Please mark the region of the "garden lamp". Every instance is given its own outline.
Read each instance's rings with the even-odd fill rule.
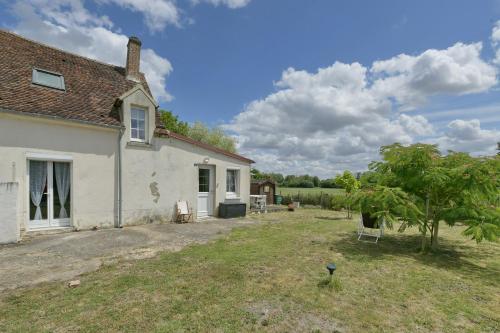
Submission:
[[[331,277],[336,269],[336,264],[334,263],[329,263],[326,267],[328,270]]]

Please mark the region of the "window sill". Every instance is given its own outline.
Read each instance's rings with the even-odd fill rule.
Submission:
[[[228,200],[241,200],[241,197],[239,196],[230,196],[226,195],[225,199]]]
[[[150,149],[153,148],[153,145],[149,143],[145,142],[137,141],[130,141],[128,142],[127,143],[127,147],[131,147],[146,148]]]

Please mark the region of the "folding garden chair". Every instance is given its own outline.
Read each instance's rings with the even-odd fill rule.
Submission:
[[[382,222],[380,226],[376,217],[371,217],[369,213],[361,213],[358,228],[358,241],[361,240],[362,236],[373,237],[375,238],[375,244],[382,237],[384,233],[385,221]]]
[[[193,219],[192,209],[189,207],[187,201],[177,201],[177,205],[176,203],[177,208],[176,221],[181,223],[188,222]]]

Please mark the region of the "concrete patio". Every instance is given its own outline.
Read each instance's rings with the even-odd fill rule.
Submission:
[[[84,231],[38,236],[27,242],[11,245],[0,246],[0,290],[10,289],[29,286],[44,282],[55,281],[67,281],[81,274],[97,270],[101,265],[123,260],[149,258],[154,256],[161,251],[178,251],[187,245],[207,242],[229,232],[234,228],[258,223],[256,219],[240,218],[242,219],[212,219],[194,223],[182,224],[154,224],[128,227],[121,229],[106,229],[94,231]]]

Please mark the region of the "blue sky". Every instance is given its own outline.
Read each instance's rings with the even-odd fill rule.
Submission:
[[[137,34],[143,42],[143,68],[162,107],[173,111],[189,122],[202,121],[212,126],[220,125],[238,139],[240,152],[256,160],[258,169],[291,173],[311,173],[326,177],[344,169],[363,170],[370,160],[377,158],[378,146],[396,141],[407,143],[419,141],[439,143],[442,149],[465,150],[475,154],[491,154],[500,135],[500,104],[497,73],[498,65],[496,53],[500,39],[500,25],[497,39],[494,33],[500,14],[500,1],[343,1],[321,0],[104,0],[94,1],[72,0],[0,0],[1,27],[40,41],[107,62],[123,65],[126,37]]]

